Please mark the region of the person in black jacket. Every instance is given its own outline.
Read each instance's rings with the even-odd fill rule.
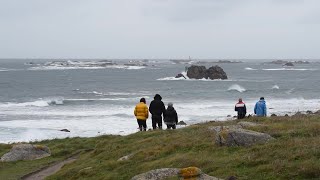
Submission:
[[[242,98],[239,98],[239,102],[235,105],[235,111],[239,112],[238,113],[238,119],[243,119],[245,117],[246,113],[246,106],[244,102],[243,103]]]
[[[164,103],[160,100],[162,100],[162,97],[158,94],[156,94],[153,101],[151,101],[149,108],[150,113],[152,114],[152,123],[153,129],[156,129],[158,124],[159,129],[162,129],[162,114],[164,114],[165,110],[165,108]]]
[[[176,125],[178,122],[178,116],[176,110],[174,108],[172,103],[168,103],[168,107],[165,112],[164,115],[164,121],[167,126],[167,129],[173,128],[171,129],[176,129]]]

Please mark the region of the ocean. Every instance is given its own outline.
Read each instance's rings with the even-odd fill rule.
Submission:
[[[315,111],[320,109],[320,97],[319,93],[320,85],[320,63],[315,61],[308,64],[297,64],[293,67],[284,67],[280,64],[272,64],[262,60],[243,60],[243,63],[216,63],[211,60],[199,63],[207,67],[218,65],[224,69],[228,76],[228,80],[195,80],[182,78],[178,79],[174,78],[177,74],[185,71],[185,67],[197,64],[197,61],[143,60],[130,61],[126,60],[27,60],[2,59],[0,63],[0,143],[24,142],[67,137],[91,137],[104,134],[114,134],[127,135],[138,131],[138,126],[133,111],[140,98],[145,96],[148,106],[156,93],[160,94],[165,104],[172,101],[180,119],[188,124],[192,124],[214,120],[221,121],[232,119],[228,115],[235,116],[234,106],[240,96],[247,105],[248,113],[252,114],[255,103],[261,96],[265,97],[268,109],[268,115],[274,113],[278,115],[293,114],[299,111],[304,112],[308,110]],[[152,127],[150,117],[147,121],[148,128]],[[59,131],[62,129],[69,129],[70,133]]]

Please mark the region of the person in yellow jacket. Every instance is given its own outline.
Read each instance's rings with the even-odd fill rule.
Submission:
[[[134,111],[134,116],[135,114],[139,127],[140,131],[144,130],[145,131],[146,131],[147,125],[146,126],[146,121],[148,118],[149,114],[148,107],[147,107],[145,98],[141,98],[140,101],[141,102],[137,104]]]

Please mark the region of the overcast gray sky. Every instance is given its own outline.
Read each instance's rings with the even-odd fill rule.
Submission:
[[[188,56],[196,58],[320,58],[320,0],[315,0],[0,0],[0,58],[7,58],[188,58]]]

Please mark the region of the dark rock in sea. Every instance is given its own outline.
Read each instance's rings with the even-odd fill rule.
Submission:
[[[12,149],[7,153],[2,156],[1,159],[2,162],[6,162],[22,160],[31,160],[40,159],[51,155],[51,151],[50,150],[47,146],[41,145],[22,144],[16,144],[18,145],[14,145]]]
[[[227,115],[227,117],[231,117],[231,115]]]
[[[179,125],[187,125],[184,121],[180,121],[176,124]]]
[[[305,112],[308,114],[313,114],[313,112],[309,110]]]
[[[226,74],[222,68],[218,66],[213,66],[208,69],[207,70],[205,66],[199,66],[193,65],[187,69],[187,76],[192,79],[204,79],[202,78],[209,79],[227,79],[227,75]]]
[[[283,65],[284,66],[293,67],[295,65],[291,62],[288,62]]]
[[[66,132],[71,132],[67,129],[62,129],[59,131]]]
[[[288,117],[290,115],[286,114],[285,113],[285,117]]]
[[[174,78],[179,78],[184,77],[182,78],[187,79],[183,74],[179,73],[180,74],[176,74],[178,75]]]
[[[251,118],[252,116],[250,113],[247,117],[247,118]]]
[[[314,113],[316,115],[320,115],[320,110],[319,110]]]
[[[277,115],[275,114],[271,114],[271,117],[277,117]]]

